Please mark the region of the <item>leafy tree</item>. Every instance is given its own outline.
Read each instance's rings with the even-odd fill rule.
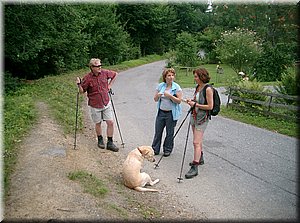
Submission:
[[[225,63],[231,66],[233,70],[237,73],[241,71],[248,73],[251,73],[253,64],[254,64],[261,53],[261,47],[259,41],[256,37],[254,32],[244,29],[240,29],[238,28],[234,31],[227,31],[223,32],[220,40],[216,44],[216,52],[218,56],[222,63]]]
[[[117,8],[117,14],[121,16],[119,18],[124,27],[124,28],[130,35],[135,46],[139,46],[143,55],[152,54],[154,53],[161,54],[164,52],[168,51],[171,46],[173,46],[176,38],[176,15],[172,7],[166,4],[120,4]]]
[[[215,25],[221,27],[225,30],[233,30],[237,27],[255,31],[260,38],[262,43],[272,47],[280,43],[286,43],[292,47],[287,47],[285,52],[281,51],[286,54],[289,54],[295,58],[296,58],[297,48],[297,24],[296,20],[297,16],[297,5],[292,3],[288,4],[275,4],[271,3],[265,4],[226,4],[217,3],[214,9],[213,20]]]
[[[152,37],[152,42],[150,39],[150,43],[148,47],[147,47],[150,54],[154,53],[161,54],[167,51],[173,47],[175,43],[177,33],[176,31],[177,23],[176,14],[172,6],[165,4],[160,4],[155,7],[153,7],[152,12],[153,17],[152,18],[151,25],[153,28],[153,33],[151,33],[150,37]]]
[[[18,76],[24,78],[38,78],[48,74],[55,74],[65,70],[78,68],[86,60],[87,50],[86,46],[88,41],[87,36],[81,32],[84,21],[78,11],[71,6],[63,4],[57,5],[52,5],[40,4],[36,5],[24,4],[11,4],[5,6],[4,10],[5,24],[5,70],[10,71],[14,76]]]
[[[255,66],[259,78],[265,78],[269,72],[274,79],[280,79],[281,74],[274,74],[269,71],[278,69],[283,75],[286,67],[297,59],[297,29],[296,16],[297,8],[295,4],[226,4],[216,2],[212,13],[205,13],[206,4],[192,4],[188,3],[174,4],[163,3],[155,4],[72,4],[24,4],[20,3],[4,5],[4,40],[5,70],[15,76],[28,79],[39,78],[49,74],[57,74],[63,71],[76,69],[84,66],[91,57],[100,57],[104,64],[114,64],[129,59],[134,59],[144,55],[156,53],[161,54],[175,49],[182,62],[190,64],[196,63],[197,59],[196,52],[204,48],[209,62],[217,62],[219,58],[232,61],[238,72],[241,68],[246,72],[250,72],[256,54],[258,60]],[[215,45],[215,41],[220,38],[220,33],[224,31],[235,32],[235,26],[241,30],[253,30],[261,40],[265,57],[260,56],[260,46],[255,44],[254,37],[249,37],[249,33],[243,34],[243,38],[234,38],[233,40],[239,47],[237,52],[233,51],[229,54],[223,53],[224,58],[220,58],[220,45]],[[178,46],[184,42],[192,48],[184,52],[179,52]],[[184,59],[184,54],[194,59],[190,61]],[[182,36],[188,34],[194,37],[187,36],[187,40],[183,41]],[[227,48],[235,48],[228,40]],[[265,64],[271,64],[270,69],[265,68]],[[249,49],[254,50],[251,55]],[[249,55],[243,55],[242,51]],[[219,51],[215,50],[219,46]]]
[[[218,63],[217,54],[216,56],[215,47],[216,47],[214,43],[219,39],[220,39],[222,31],[222,27],[217,27],[217,26],[213,28],[211,27],[207,27],[203,32],[199,33],[196,34],[196,37],[198,45],[198,49],[200,50],[200,49],[204,50],[205,54],[205,60],[209,63]]]
[[[209,14],[205,13],[206,8],[207,8],[206,4],[197,4],[181,3],[179,4],[174,4],[173,7],[176,13],[176,19],[178,20],[177,27],[177,32],[179,33],[184,32],[195,33],[203,31],[208,25],[209,24],[210,16]]]
[[[199,60],[197,56],[197,43],[195,39],[191,34],[186,32],[183,32],[177,36],[176,41],[176,63],[180,64],[181,65],[190,67],[197,66],[199,62]]]
[[[213,10],[213,14],[211,15],[211,19],[214,26],[218,26],[223,27],[224,30],[233,30],[236,28],[234,27],[239,27],[240,20],[240,16],[243,12],[244,11],[241,6],[242,5],[236,4],[220,4],[216,3]]]
[[[134,56],[129,53],[131,46],[129,37],[128,33],[124,31],[123,27],[119,21],[116,12],[116,6],[112,4],[89,4],[87,5],[79,5],[78,7],[82,11],[82,15],[87,22],[85,28],[81,31],[89,36],[90,42],[88,46],[89,56],[90,58],[94,57],[98,57],[108,64],[115,64],[123,61],[128,59],[132,59]]]
[[[288,67],[292,66],[293,62],[293,59],[290,54],[284,53],[286,52],[286,48],[287,46],[280,44],[275,45],[277,46],[272,46],[269,44],[264,44],[263,47],[264,49],[262,54],[257,59],[256,63],[254,64],[255,76],[259,81],[274,81],[278,80],[280,81],[283,74],[287,72]]]

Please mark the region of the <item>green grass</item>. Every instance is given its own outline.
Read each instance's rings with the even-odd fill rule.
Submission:
[[[263,115],[255,113],[249,111],[245,111],[241,112],[237,110],[230,107],[226,108],[226,106],[221,106],[221,110],[219,114],[219,115],[238,121],[256,126],[262,128],[278,133],[286,135],[293,137],[299,137],[298,126],[296,122],[279,119],[272,117],[267,117]]]
[[[32,127],[36,120],[37,112],[34,106],[34,100],[31,96],[27,94],[22,94],[24,95],[6,96],[4,102],[4,138],[4,145],[3,156],[5,164],[4,167],[4,186],[8,187],[9,183],[9,178],[14,168],[16,161],[18,153],[17,146],[23,139],[26,134]]]
[[[237,74],[230,67],[226,65],[222,65],[222,66],[224,73],[222,74],[217,74],[216,69],[216,64],[208,64],[200,66],[200,67],[206,68],[209,73],[211,78],[210,83],[214,83],[215,88],[216,87],[223,86],[228,86],[232,81],[237,79]],[[187,73],[185,69],[182,69],[176,68],[176,81],[181,87],[185,88],[189,87],[193,87],[195,86],[193,73],[192,73],[194,69],[189,70]]]
[[[68,178],[71,180],[79,182],[82,186],[84,188],[84,192],[87,193],[88,193],[96,197],[100,197],[101,198],[105,196],[109,191],[108,189],[102,181],[91,174],[84,171],[76,171],[68,174]]]

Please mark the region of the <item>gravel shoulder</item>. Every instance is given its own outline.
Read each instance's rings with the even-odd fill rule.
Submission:
[[[74,151],[74,136],[64,135],[61,128],[51,116],[51,112],[45,103],[38,101],[36,105],[39,111],[39,118],[37,123],[21,144],[19,150],[19,156],[15,171],[11,179],[11,189],[5,201],[4,221],[37,220],[41,221],[58,220],[92,220],[103,221],[112,220],[129,221],[133,220],[144,221],[180,219],[185,220],[197,218],[201,219],[206,218],[199,213],[194,213],[193,207],[182,203],[169,191],[162,191],[158,193],[143,193],[128,189],[122,183],[121,172],[122,164],[127,154],[120,152],[116,153],[106,150],[101,150],[96,147],[96,140],[94,134],[94,128],[88,116],[86,102],[83,103],[85,130],[77,135],[77,147]],[[103,181],[110,191],[104,198],[97,198],[85,192],[81,185],[68,179],[67,174],[77,170],[85,170]],[[146,162],[143,165],[154,165]]]

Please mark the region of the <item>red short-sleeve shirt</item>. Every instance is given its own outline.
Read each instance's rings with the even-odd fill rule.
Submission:
[[[101,70],[97,76],[91,72],[87,74],[83,77],[81,85],[85,93],[86,92],[87,92],[88,100],[88,105],[95,108],[102,108],[108,104],[109,102],[108,87],[108,83],[109,79],[114,79],[116,75],[116,72],[114,71],[102,69]]]

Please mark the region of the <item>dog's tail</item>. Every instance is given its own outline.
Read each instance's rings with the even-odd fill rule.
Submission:
[[[135,187],[134,189],[140,192],[160,192],[158,190],[154,189],[147,188],[141,187],[137,186],[139,187]]]

